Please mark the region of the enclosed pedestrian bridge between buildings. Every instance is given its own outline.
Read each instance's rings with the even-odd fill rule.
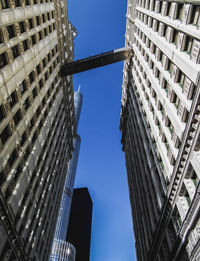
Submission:
[[[61,76],[63,77],[65,76],[70,75],[88,70],[103,66],[117,62],[124,60],[129,59],[134,55],[133,50],[131,47],[126,47],[118,49],[117,49],[104,53],[79,60],[64,64],[61,68]]]

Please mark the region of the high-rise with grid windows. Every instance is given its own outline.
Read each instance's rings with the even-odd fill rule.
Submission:
[[[126,40],[126,46],[133,46],[134,57],[124,63],[124,72],[122,92],[121,128],[123,149],[125,154],[132,212],[138,261],[165,261],[186,260],[195,261],[200,260],[200,138],[200,24],[200,5],[199,1],[188,0],[184,1],[140,0],[128,0],[127,13]]]
[[[71,77],[61,78],[59,73],[61,65],[65,62],[73,60],[73,37],[75,33],[74,28],[67,19],[67,12],[66,1],[62,0],[0,0],[0,222],[0,260],[14,261],[35,260],[46,261],[49,256],[65,178],[69,161],[73,148],[73,139],[76,135],[72,81]]]

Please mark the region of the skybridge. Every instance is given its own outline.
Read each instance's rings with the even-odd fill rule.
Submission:
[[[63,77],[69,75],[71,75],[85,71],[100,67],[131,58],[134,54],[133,49],[130,47],[125,47],[123,48],[117,49],[107,52],[104,53],[79,60],[64,64],[61,68],[61,76]]]

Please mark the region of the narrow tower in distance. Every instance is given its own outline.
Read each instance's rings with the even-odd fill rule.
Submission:
[[[65,241],[66,237],[71,205],[74,184],[77,166],[80,147],[81,139],[79,135],[77,134],[73,141],[74,149],[72,154],[72,158],[70,161],[67,172],[65,182],[59,213],[56,227],[50,260],[52,261],[57,260],[55,261],[61,260],[68,261],[75,260],[75,251],[74,247]],[[82,105],[83,98],[80,92],[80,86],[78,91],[74,92],[74,104],[75,114],[76,132],[77,130],[80,116]]]

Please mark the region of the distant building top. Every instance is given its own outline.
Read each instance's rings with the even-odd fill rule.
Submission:
[[[70,21],[70,24],[72,33],[73,39],[76,37],[78,33],[75,27],[75,25],[74,27]]]

